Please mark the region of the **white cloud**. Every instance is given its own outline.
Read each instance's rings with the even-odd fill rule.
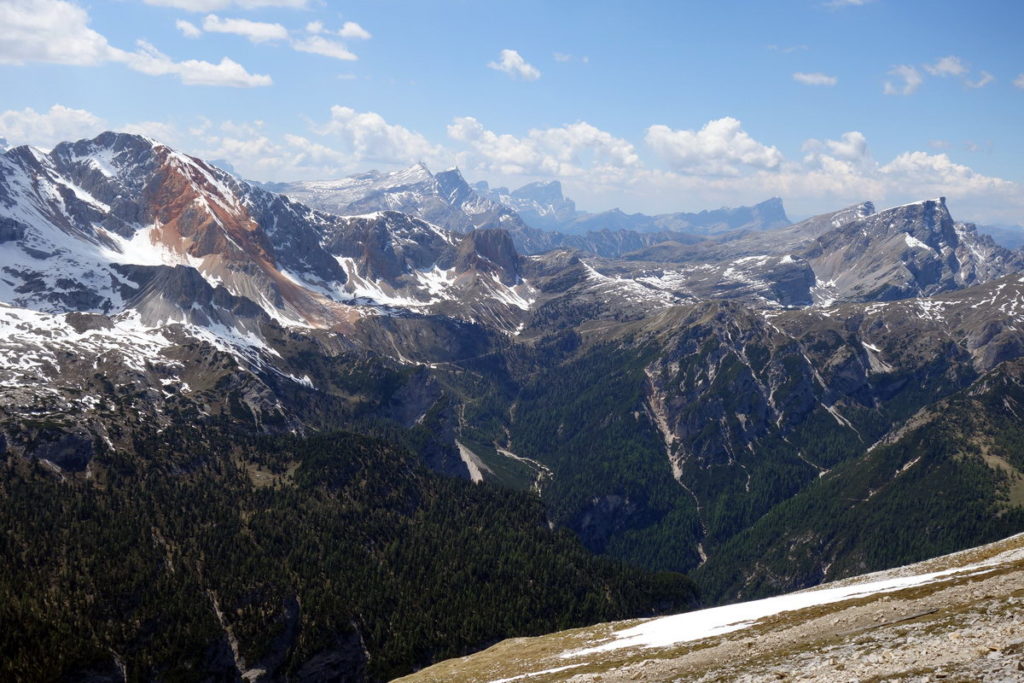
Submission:
[[[487,65],[489,68],[503,72],[514,78],[519,78],[529,81],[536,80],[541,77],[541,72],[534,66],[526,62],[524,58],[515,50],[507,49],[503,49],[500,53],[500,60],[496,62],[489,62]]]
[[[577,62],[585,64],[589,63],[589,56],[576,56],[571,54],[558,52],[554,52],[552,55],[555,61],[562,63]]]
[[[398,164],[411,163],[422,160],[428,161],[437,158],[442,152],[440,147],[431,143],[423,136],[400,125],[388,123],[381,115],[373,112],[357,112],[352,108],[336,105],[331,107],[331,119],[321,126],[315,126],[314,130],[318,135],[335,139],[341,145],[346,157],[354,162],[364,162]]]
[[[708,122],[700,131],[686,130],[675,130],[663,125],[655,125],[648,128],[645,137],[647,145],[677,171],[696,174],[738,175],[743,167],[751,168],[770,169],[778,167],[784,157],[776,147],[764,145],[750,137],[742,128],[741,122],[730,116]]]
[[[148,43],[138,40],[138,51],[130,52],[111,46],[103,36],[88,27],[89,16],[78,6],[62,0],[12,0],[0,5],[0,63],[16,64],[35,61],[84,66],[92,66],[112,62],[122,63],[132,69],[150,75],[177,75],[184,84],[246,87],[271,85],[271,78],[265,75],[249,74],[241,65],[226,57],[216,64],[198,60],[175,62]]]
[[[181,134],[173,124],[165,122],[153,121],[142,121],[118,126],[118,131],[128,133],[142,135],[176,148],[182,138]]]
[[[295,50],[329,57],[341,60],[350,61],[354,61],[358,59],[356,55],[350,51],[341,43],[327,39],[319,35],[312,35],[305,38],[293,41],[292,46]]]
[[[769,50],[782,53],[783,54],[790,54],[799,51],[809,50],[808,45],[801,44],[786,46],[782,46],[775,44],[770,44],[766,46]]]
[[[325,31],[324,24],[320,21],[313,21],[308,23],[305,28],[306,31],[312,34],[317,34],[321,33]]]
[[[629,169],[639,168],[640,160],[632,144],[586,122],[579,122],[555,128],[530,130],[524,137],[496,133],[487,129],[474,117],[457,117],[446,129],[451,140],[467,145],[468,149],[458,155],[459,166],[486,172],[494,172],[504,175],[521,175],[568,178],[583,177],[594,179],[625,178]]]
[[[237,35],[245,37],[252,42],[256,43],[288,39],[288,31],[280,24],[275,23],[257,22],[244,19],[230,18],[223,19],[213,14],[208,14],[203,21],[203,29],[208,32],[224,33]]]
[[[271,7],[291,8],[298,9],[308,6],[308,0],[144,0],[148,5],[171,7],[193,12],[209,12],[218,11],[235,7],[248,10]]]
[[[951,192],[964,195],[1009,194],[1021,190],[1018,184],[1003,179],[985,176],[964,165],[954,163],[945,153],[933,154],[918,151],[903,153],[879,169],[882,174],[899,185],[914,188],[922,197],[939,195]]]
[[[0,4],[0,64],[21,64],[34,61],[85,66],[97,65],[110,60],[114,53],[106,38],[88,27],[89,17],[85,10],[74,4],[60,0],[7,0]]]
[[[818,86],[832,86],[836,85],[838,81],[837,77],[818,72],[812,73],[797,72],[793,74],[793,79],[805,85]]]
[[[990,72],[982,70],[977,80],[973,81],[969,79],[965,79],[964,83],[969,87],[975,89],[979,89],[985,87],[995,80],[995,78]]]
[[[919,88],[923,81],[922,77],[915,67],[907,65],[899,65],[892,68],[889,72],[890,75],[903,81],[902,84],[887,81],[884,83],[883,92],[888,95],[909,95],[915,92]]]
[[[338,32],[338,35],[347,39],[362,39],[364,40],[372,38],[371,34],[358,24],[358,23],[350,21],[346,21]]]
[[[227,57],[222,58],[218,64],[197,60],[187,60],[177,63],[145,41],[138,41],[139,50],[133,53],[121,52],[116,59],[132,69],[148,75],[175,75],[186,85],[220,86],[231,87],[249,87],[268,86],[273,83],[269,75],[251,74],[241,65]]]
[[[835,157],[849,161],[864,162],[870,159],[866,137],[860,131],[851,131],[842,134],[840,140],[826,140],[824,144],[829,153]]]
[[[11,146],[26,144],[49,148],[61,141],[78,139],[94,136],[104,130],[106,125],[103,119],[85,110],[69,108],[62,105],[53,105],[48,111],[40,113],[31,108],[0,112],[0,137],[5,138]]]
[[[776,169],[762,169],[743,175],[713,177],[654,171],[648,172],[642,183],[650,183],[659,192],[692,197],[704,205],[749,203],[771,195],[784,196],[788,206],[798,214],[821,213],[866,199],[874,199],[881,207],[938,196],[948,196],[956,205],[957,215],[965,219],[1017,222],[1024,217],[1024,188],[1018,183],[983,175],[964,165],[955,163],[945,154],[933,154],[917,151],[903,153],[883,165],[872,159],[865,135],[855,130],[842,134],[839,140],[808,140],[804,145],[805,157],[799,162],[784,161]]]
[[[957,76],[966,74],[968,70],[959,57],[950,55],[940,58],[933,64],[924,66],[925,70],[932,75],[941,77],[952,76]]]
[[[928,146],[934,149],[948,149],[951,147],[951,143],[949,141],[941,139],[934,139],[929,141]]]
[[[175,23],[175,25],[184,36],[188,38],[197,38],[202,35],[202,31],[196,26],[188,21],[179,19]]]
[[[1024,89],[1024,73],[1021,73],[1013,82],[1014,86],[1020,89]]]
[[[875,1],[876,0],[830,0],[824,3],[824,6],[834,8],[838,8],[850,6],[862,6]]]

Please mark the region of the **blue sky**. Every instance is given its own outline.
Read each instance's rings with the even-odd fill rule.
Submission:
[[[582,208],[659,212],[744,204],[778,194],[797,217],[871,198],[882,206],[945,194],[956,217],[992,223],[1024,223],[1024,45],[1017,35],[1024,24],[1024,3],[999,1],[833,0],[622,2],[601,1],[363,0],[336,3],[319,0],[0,0],[0,90],[0,137],[44,147],[109,128],[142,132],[190,153],[230,161],[242,175],[261,180],[322,178],[425,161],[436,171],[457,164],[469,179],[511,185],[558,177]]]

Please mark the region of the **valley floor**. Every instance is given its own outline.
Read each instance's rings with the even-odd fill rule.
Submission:
[[[859,586],[864,589],[855,597],[771,614],[724,633],[656,647],[649,646],[651,635],[675,617],[601,625],[537,638],[508,640],[470,657],[447,661],[400,680],[407,681],[477,681],[538,683],[552,681],[766,681],[789,680],[818,681],[1024,681],[1024,534],[979,548],[786,596],[791,605],[808,604],[810,596]],[[714,609],[687,614],[689,624],[706,623],[712,629]],[[647,643],[622,647],[622,638],[639,633],[648,635]],[[687,626],[679,622],[680,634]],[[898,582],[904,587],[889,589]]]

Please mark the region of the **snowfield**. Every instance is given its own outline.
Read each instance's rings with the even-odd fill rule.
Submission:
[[[754,601],[739,603],[653,619],[636,626],[616,632],[612,641],[594,647],[563,653],[564,659],[629,647],[665,647],[725,634],[751,626],[761,619],[786,612],[894,591],[935,582],[954,575],[968,576],[984,573],[1003,563],[1024,559],[1024,547],[1006,551],[986,560],[944,570],[900,576],[893,576],[899,569],[858,577],[858,582],[834,587],[829,584],[809,590]]]

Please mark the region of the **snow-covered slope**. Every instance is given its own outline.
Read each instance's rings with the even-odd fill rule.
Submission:
[[[139,136],[107,133],[93,139],[59,145],[50,153],[22,146],[0,155],[0,300],[10,305],[56,314],[68,311],[116,314],[137,301],[139,285],[125,273],[163,266],[194,268],[211,287],[223,287],[233,296],[249,299],[280,324],[343,330],[357,318],[397,307],[426,312],[443,305],[446,314],[471,320],[477,302],[522,310],[529,291],[520,278],[485,278],[481,289],[471,269],[454,270],[454,261],[464,238],[423,220],[390,211],[344,218],[319,212],[236,178],[206,163]],[[413,168],[402,181],[415,184]]]
[[[802,592],[636,622],[607,624],[535,638],[508,640],[473,656],[443,662],[400,681],[509,681],[616,680],[777,680],[794,676],[808,680],[859,680],[866,676],[900,679],[931,674],[963,680],[1018,680],[1021,649],[1019,588],[1024,577],[1024,535],[1016,535],[999,542],[909,566],[862,576]]]

